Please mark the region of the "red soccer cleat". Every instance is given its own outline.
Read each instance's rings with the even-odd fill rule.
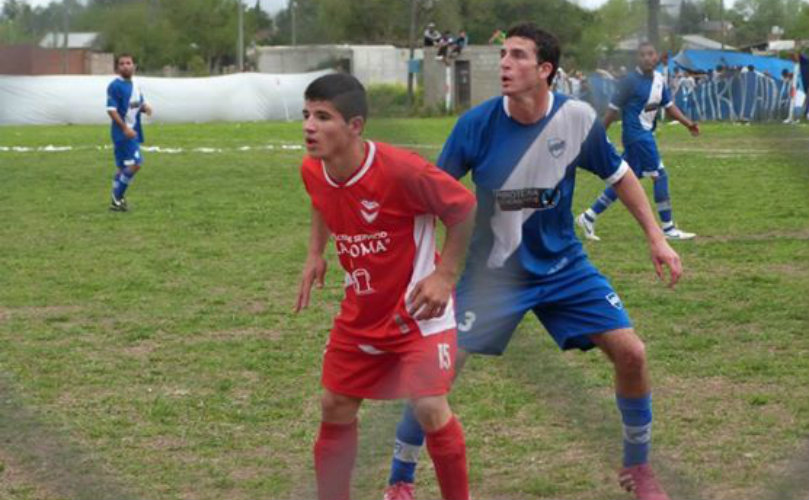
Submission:
[[[637,500],[669,500],[669,496],[666,494],[655,475],[651,467],[647,464],[635,465],[637,466],[626,467],[621,470],[619,474],[619,483],[626,491],[633,492]]]
[[[387,487],[384,493],[384,500],[413,500],[414,496],[414,484],[401,481]]]

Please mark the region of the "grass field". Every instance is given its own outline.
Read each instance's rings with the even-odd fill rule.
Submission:
[[[210,499],[313,498],[311,447],[319,419],[318,397],[321,350],[342,293],[342,279],[331,247],[327,286],[303,315],[290,314],[307,241],[308,207],[297,169],[301,158],[299,123],[150,125],[146,162],[128,195],[133,211],[123,214],[106,211],[112,170],[107,127],[0,127],[0,413],[0,498],[166,498]],[[807,498],[809,494],[809,186],[808,127],[705,125],[702,138],[691,139],[682,127],[663,125],[659,140],[671,178],[675,217],[683,228],[700,234],[695,241],[678,243],[687,273],[674,292],[655,280],[641,234],[625,210],[617,206],[598,221],[602,242],[585,245],[595,263],[612,279],[647,344],[655,386],[654,459],[673,495],[682,498]],[[620,460],[620,427],[612,396],[610,367],[598,352],[560,354],[534,318],[526,318],[505,357],[472,360],[451,398],[466,427],[473,498],[627,498],[614,479]],[[381,498],[399,404],[371,402],[363,411],[355,497]],[[371,120],[368,137],[413,147],[434,160],[453,120]],[[597,178],[580,171],[576,207],[583,210],[603,186]],[[426,452],[419,478],[419,499],[439,497]]]

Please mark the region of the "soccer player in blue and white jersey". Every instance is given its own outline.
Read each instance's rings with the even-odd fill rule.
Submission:
[[[619,296],[601,273],[590,263],[575,233],[571,207],[577,166],[595,174],[611,185],[645,232],[655,270],[662,280],[667,266],[672,287],[682,273],[680,260],[659,228],[638,179],[609,142],[594,110],[587,104],[549,91],[561,52],[556,37],[527,22],[510,28],[501,51],[500,69],[502,96],[487,101],[461,116],[443,148],[437,165],[458,179],[470,171],[476,187],[478,211],[465,269],[457,287],[458,352],[456,374],[470,353],[502,355],[522,317],[531,310],[562,349],[590,349],[597,346],[614,365],[617,403],[624,425],[624,457],[619,482],[641,500],[668,499],[648,463],[652,422],[651,391],[644,344],[635,332]],[[397,429],[391,474],[385,500],[412,499],[416,461],[425,436],[408,407]]]
[[[672,100],[664,76],[655,70],[659,60],[657,51],[651,43],[645,41],[638,48],[638,67],[621,80],[618,91],[612,100],[604,120],[604,129],[608,128],[617,118],[620,110],[622,118],[622,140],[624,147],[624,158],[638,178],[651,177],[654,183],[654,196],[664,233],[668,239],[685,240],[695,238],[695,234],[679,230],[674,223],[670,198],[668,176],[660,157],[653,134],[659,110],[662,106],[669,116],[683,124],[695,137],[699,135],[699,125],[685,117]],[[582,228],[587,239],[601,240],[595,233],[595,219],[617,199],[616,191],[609,186],[589,208],[577,217],[576,222]]]
[[[151,115],[152,109],[145,99],[137,84],[132,80],[136,68],[133,56],[129,54],[120,54],[116,59],[116,72],[120,75],[107,86],[107,111],[111,119],[111,136],[113,141],[116,170],[113,182],[110,209],[116,211],[127,211],[127,204],[124,195],[133,178],[142,165],[140,146],[144,139],[141,122],[141,112]]]

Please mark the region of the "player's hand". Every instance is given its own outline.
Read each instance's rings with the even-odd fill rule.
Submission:
[[[454,278],[450,273],[435,271],[417,283],[407,298],[406,303],[409,314],[417,320],[425,320],[442,316],[446,310],[453,288],[454,282]]]
[[[151,117],[153,111],[151,106],[147,103],[143,103],[141,107],[141,111],[144,112],[147,116]]]
[[[668,286],[672,289],[680,278],[682,274],[682,266],[680,258],[676,252],[663,237],[659,240],[651,245],[651,257],[657,275],[660,279],[665,281],[664,267],[668,267],[670,276]]]
[[[300,281],[294,313],[297,313],[308,306],[310,301],[310,295],[313,284],[317,283],[317,288],[323,288],[327,264],[321,255],[310,255],[305,262]]]
[[[697,137],[700,133],[699,126],[697,122],[693,122],[687,127],[693,137]]]
[[[137,138],[137,134],[135,130],[128,126],[126,127],[125,127],[123,131],[126,138],[131,139]]]

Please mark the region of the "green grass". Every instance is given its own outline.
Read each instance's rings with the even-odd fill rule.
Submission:
[[[303,315],[290,314],[308,235],[308,203],[297,172],[302,151],[281,146],[300,144],[299,123],[153,125],[146,130],[150,146],[185,148],[180,154],[145,152],[146,164],[128,195],[133,211],[122,215],[105,210],[112,173],[107,127],[0,127],[0,146],[74,146],[72,152],[0,152],[0,498],[312,498],[311,446],[319,419],[318,395],[322,347],[342,293],[342,277],[331,249],[327,286]],[[602,243],[586,245],[592,259],[615,284],[648,348],[655,387],[654,458],[673,493],[690,498],[806,498],[809,486],[794,479],[807,459],[805,439],[809,432],[809,307],[809,169],[806,162],[809,138],[806,127],[706,125],[701,138],[691,139],[681,127],[661,126],[660,143],[670,175],[676,219],[684,229],[699,233],[697,241],[677,243],[687,272],[673,292],[655,280],[640,231],[623,208],[616,206],[598,221]],[[505,357],[473,359],[451,396],[467,435],[474,498],[626,498],[613,479],[620,460],[619,421],[612,399],[610,367],[600,353],[559,353],[533,317],[524,321]],[[355,481],[357,498],[378,498],[384,483],[398,404],[370,403],[363,411],[361,448]],[[411,145],[433,160],[453,123],[452,118],[421,120],[371,120],[368,135],[375,139]],[[595,177],[580,171],[575,209],[586,207],[603,186]],[[439,497],[426,452],[419,480],[419,498]],[[223,149],[213,153],[192,150],[199,147]]]

